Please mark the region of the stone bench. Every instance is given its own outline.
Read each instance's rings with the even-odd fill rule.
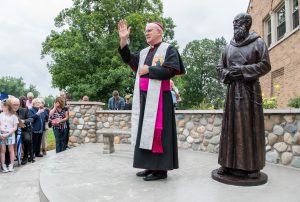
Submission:
[[[103,153],[104,154],[110,154],[114,152],[115,151],[114,146],[114,137],[118,135],[131,135],[131,131],[115,130],[104,130],[99,133],[103,135],[104,148]]]

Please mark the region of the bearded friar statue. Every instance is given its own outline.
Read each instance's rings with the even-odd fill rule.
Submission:
[[[252,24],[252,17],[246,13],[240,13],[233,20],[234,36],[229,45],[226,46],[219,63],[216,67],[219,75],[220,81],[227,86],[227,92],[225,100],[225,106],[223,115],[222,132],[220,140],[219,155],[218,163],[222,166],[220,168],[213,171],[212,176],[214,180],[229,184],[249,186],[263,184],[267,182],[267,175],[259,171],[265,166],[265,139],[264,120],[262,96],[259,78],[269,72],[271,68],[268,52],[268,48],[262,38],[255,32],[249,32]]]

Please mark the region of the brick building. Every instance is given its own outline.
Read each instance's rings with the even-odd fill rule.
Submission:
[[[252,15],[253,19],[252,30],[260,34],[264,39],[269,48],[269,51],[272,68],[271,72],[261,78],[261,82],[263,94],[267,97],[278,96],[278,106],[282,108],[287,107],[287,103],[289,99],[300,95],[300,48],[299,3],[300,0],[250,0],[247,12]]]

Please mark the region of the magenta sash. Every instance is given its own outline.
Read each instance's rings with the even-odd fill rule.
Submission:
[[[154,135],[153,140],[152,149],[152,153],[163,153],[162,139],[163,121],[163,91],[169,91],[171,90],[170,85],[170,80],[162,80],[161,85],[159,99],[157,114],[156,119]],[[140,78],[140,90],[145,91],[149,90],[148,89],[149,82],[149,78]]]

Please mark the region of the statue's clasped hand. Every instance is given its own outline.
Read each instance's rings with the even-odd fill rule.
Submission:
[[[243,76],[241,68],[234,66],[230,68],[229,69],[229,75],[228,73],[229,78],[231,81],[235,81],[243,79]]]

